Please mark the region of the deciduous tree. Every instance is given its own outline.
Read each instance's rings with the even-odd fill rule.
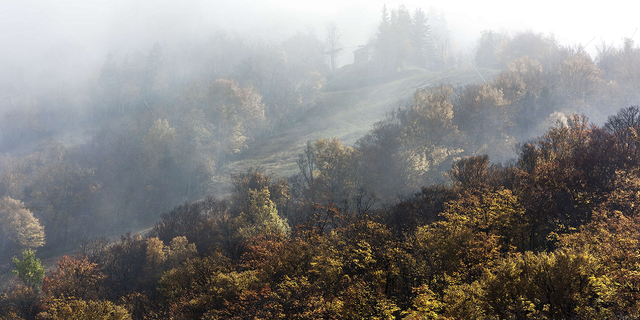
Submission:
[[[67,298],[88,299],[99,299],[101,292],[101,286],[105,276],[98,268],[98,264],[89,261],[87,257],[69,257],[65,255],[58,262],[57,268],[49,273],[44,279],[42,287],[43,293],[51,299],[63,299]]]
[[[10,255],[12,251],[41,247],[45,244],[45,238],[44,229],[40,224],[38,219],[34,217],[32,213],[27,209],[21,201],[5,196],[0,201],[0,237],[2,237],[2,248],[0,251],[0,260],[4,255],[8,251]]]
[[[13,260],[16,269],[13,270],[13,273],[23,280],[28,286],[34,288],[39,289],[43,280],[45,276],[45,270],[40,263],[40,259],[35,257],[35,251],[28,249],[22,252],[22,261],[14,257]]]

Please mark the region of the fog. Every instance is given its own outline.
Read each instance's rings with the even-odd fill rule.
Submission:
[[[285,318],[314,319],[421,317],[472,318],[625,318],[640,314],[636,287],[618,285],[637,282],[640,197],[640,50],[636,13],[626,1],[614,0],[597,4],[560,1],[426,1],[335,0],[313,1],[258,0],[218,1],[196,0],[0,0],[0,319],[65,319],[77,314],[103,314],[115,319]],[[535,283],[550,283],[562,278],[555,295]],[[509,286],[516,288],[502,296],[495,292]]]
[[[427,25],[444,41],[454,63],[441,68],[470,69],[473,65],[482,32],[488,30],[512,36],[525,31],[554,38],[559,45],[579,51],[584,50],[595,60],[598,46],[622,46],[623,38],[634,39],[637,27],[633,13],[623,1],[609,1],[606,6],[580,5],[554,1],[539,1],[531,4],[506,1],[453,1],[426,3],[418,1],[377,1],[337,0],[302,2],[278,0],[213,1],[142,1],[138,0],[94,1],[5,1],[0,7],[0,116],[7,117],[7,110],[18,109],[26,115],[30,105],[39,104],[33,114],[39,114],[40,120],[51,123],[51,113],[60,112],[79,116],[66,119],[72,127],[89,112],[94,89],[109,53],[118,64],[125,60],[140,67],[144,65],[154,44],[158,43],[174,59],[166,62],[185,84],[195,72],[207,72],[202,65],[212,52],[206,46],[216,46],[213,39],[222,31],[231,38],[240,39],[254,50],[262,43],[280,44],[298,33],[313,35],[324,43],[329,23],[335,23],[340,38],[337,68],[354,63],[353,51],[364,45],[374,42],[378,36],[382,7],[392,11],[402,5],[410,12],[420,7],[427,15]],[[210,70],[218,77],[223,76],[219,67]],[[604,115],[598,115],[597,121],[604,121]],[[236,58],[248,52],[238,52]],[[328,59],[325,47],[325,64]]]
[[[124,54],[149,47],[156,41],[176,41],[180,39],[204,39],[216,30],[228,30],[265,39],[283,39],[299,31],[315,30],[316,34],[323,35],[326,22],[335,21],[342,32],[345,52],[354,50],[374,36],[383,4],[392,9],[403,3],[410,11],[419,6],[426,11],[434,9],[446,17],[451,34],[457,47],[465,54],[471,54],[481,30],[506,30],[513,32],[528,30],[545,33],[553,33],[559,41],[566,45],[590,44],[589,52],[593,53],[595,44],[601,40],[619,43],[623,37],[631,37],[637,28],[636,17],[626,1],[608,1],[605,6],[553,1],[538,1],[530,4],[508,1],[453,1],[425,3],[417,1],[319,1],[303,2],[276,0],[222,1],[82,1],[23,1],[5,0],[0,7],[0,64],[4,78],[19,71],[36,76],[74,69],[74,78],[83,66],[99,66],[107,53]],[[340,64],[351,63],[351,54],[342,54]]]
[[[619,108],[640,104],[640,50],[633,41],[636,31],[632,11],[613,1],[609,7],[581,6],[545,1],[533,3],[454,1],[427,4],[417,1],[329,1],[299,2],[276,0],[218,1],[53,1],[3,1],[0,11],[0,194],[23,202],[45,226],[50,246],[65,244],[91,234],[112,232],[134,226],[147,226],[176,205],[209,197],[227,198],[238,174],[260,167],[275,177],[288,177],[291,196],[283,197],[296,204],[339,203],[345,211],[354,209],[354,199],[375,199],[389,203],[434,183],[445,184],[453,162],[465,157],[488,155],[494,162],[508,163],[518,156],[517,145],[544,133],[549,127],[573,114],[585,114],[600,125]]]

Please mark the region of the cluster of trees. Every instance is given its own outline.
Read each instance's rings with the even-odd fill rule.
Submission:
[[[412,13],[403,5],[389,12],[385,5],[382,10],[382,19],[378,27],[378,33],[373,44],[374,50],[374,61],[378,67],[387,72],[395,72],[403,67],[404,63],[411,63],[420,67],[432,70],[441,70],[453,67],[455,63],[452,47],[444,17],[438,14],[432,9],[428,15],[419,7]],[[434,22],[436,28],[432,29]]]
[[[620,48],[592,59],[581,50],[563,47],[544,35],[525,32],[511,37],[503,36],[491,53],[494,65],[485,66],[505,68],[495,77],[485,82],[464,86],[441,85],[433,88],[416,90],[411,101],[376,124],[368,134],[358,140],[353,147],[343,146],[341,142],[322,139],[311,143],[298,162],[306,168],[314,167],[332,185],[334,180],[349,181],[338,185],[348,189],[334,192],[333,202],[344,202],[354,195],[372,193],[386,201],[393,200],[422,186],[446,182],[445,175],[452,162],[462,157],[485,154],[500,162],[506,162],[516,156],[513,146],[541,134],[558,120],[565,121],[573,113],[588,114],[604,121],[607,112],[638,102],[640,89],[635,75],[640,74],[640,49],[629,40]],[[478,63],[488,60],[485,45],[493,43],[499,35],[488,31],[482,37],[477,57]],[[309,184],[309,172],[301,179]],[[340,151],[324,151],[328,146]],[[601,61],[612,61],[610,67]],[[330,173],[339,168],[341,174]]]
[[[22,97],[14,102],[18,105],[29,102],[32,107],[16,108],[15,112],[35,112],[24,116],[31,121],[27,124],[8,116],[0,118],[0,150],[19,150],[0,157],[0,196],[18,200],[45,230],[47,240],[45,250],[75,242],[91,235],[104,234],[125,228],[153,223],[161,214],[178,204],[203,198],[211,193],[212,179],[218,170],[249,147],[255,138],[277,130],[301,117],[323,87],[329,72],[323,53],[323,43],[312,33],[298,33],[280,43],[254,41],[218,32],[199,48],[196,44],[179,48],[157,43],[149,50],[118,60],[113,54],[108,55],[93,87],[83,92],[88,110],[53,109],[47,96]],[[0,255],[0,266],[10,263],[11,257],[26,248],[34,248],[44,245],[25,245],[25,239],[18,240],[18,229],[28,227],[19,210],[7,211],[3,210],[2,251]],[[73,128],[89,129],[89,137],[75,143],[42,138],[57,130],[50,122],[74,132]],[[66,104],[63,98],[53,104]],[[57,119],[65,113],[70,119]]]
[[[229,95],[232,88],[210,89],[218,81],[231,81],[244,90],[249,90],[260,97],[244,97],[264,104],[264,115],[271,131],[289,121],[296,120],[312,102],[313,96],[324,86],[329,70],[323,50],[325,44],[312,33],[298,33],[279,43],[246,39],[220,32],[213,35],[207,43],[185,48],[178,48],[156,43],[145,58],[133,65],[127,56],[118,64],[112,54],[108,55],[101,71],[93,97],[94,115],[101,122],[105,116],[123,115],[132,109],[148,111],[155,117],[170,118],[184,115],[184,109],[203,109],[208,101],[222,95]],[[221,104],[230,102],[221,98]],[[209,121],[222,121],[218,118]]]
[[[33,218],[23,214],[2,213],[6,221],[37,221],[30,224],[3,223],[1,259],[5,266],[23,249],[44,246],[46,250],[97,234],[104,234],[135,225],[152,224],[160,214],[185,201],[195,201],[211,194],[213,178],[224,165],[249,148],[252,141],[268,142],[268,133],[300,115],[322,88],[329,69],[323,59],[320,41],[312,34],[298,34],[279,44],[254,43],[218,33],[207,48],[212,54],[204,57],[199,70],[190,70],[191,64],[180,63],[181,51],[156,45],[138,60],[126,58],[120,63],[108,55],[90,100],[93,108],[88,121],[99,128],[88,141],[71,146],[50,140],[41,144],[32,154],[1,157],[0,195],[21,202]],[[541,133],[556,120],[574,112],[603,117],[604,111],[637,102],[640,83],[640,49],[627,39],[620,48],[604,45],[594,61],[581,50],[562,47],[551,38],[528,32],[511,36],[488,32],[479,41],[477,61],[487,67],[504,67],[504,71],[489,82],[463,87],[444,86],[417,90],[408,105],[393,112],[353,146],[347,146],[336,140],[323,139],[310,143],[298,162],[302,174],[290,180],[296,197],[320,203],[335,203],[344,214],[361,211],[380,200],[392,201],[423,186],[442,182],[451,162],[463,157],[484,153],[501,162],[511,158],[514,143]],[[47,240],[28,244],[17,235],[27,229],[36,240],[41,238],[38,226],[43,227]],[[388,22],[391,27],[410,14],[402,8],[392,11]],[[422,14],[417,9],[412,21]]]
[[[0,157],[0,263],[24,281],[8,284],[0,300],[1,316],[15,319],[159,318],[194,319],[267,317],[308,318],[584,318],[639,317],[637,244],[640,239],[638,213],[640,108],[628,107],[609,117],[603,127],[590,124],[578,112],[604,118],[607,112],[636,103],[640,97],[640,49],[628,38],[620,48],[602,44],[594,60],[578,48],[561,47],[553,38],[527,32],[512,36],[487,31],[479,41],[476,62],[481,67],[505,69],[487,82],[463,87],[443,86],[416,90],[411,101],[391,114],[351,147],[334,138],[310,141],[298,159],[299,175],[281,180],[254,170],[234,176],[229,199],[208,199],[217,170],[251,147],[252,141],[268,142],[268,134],[301,116],[323,87],[329,71],[320,41],[312,34],[298,34],[278,44],[249,41],[219,33],[194,53],[156,44],[148,53],[119,62],[109,54],[87,101],[92,107],[88,114],[74,113],[66,122],[90,124],[98,129],[88,141],[70,146],[49,139],[33,150]],[[438,57],[438,46],[420,8],[412,15],[403,7],[383,15],[376,46],[376,60],[393,72],[406,60],[420,65]],[[30,102],[25,110],[35,114],[24,128],[6,131],[1,138],[25,143],[55,129],[41,127],[57,114],[37,111],[41,98],[25,96],[15,103]],[[45,276],[33,250],[80,244],[75,256],[62,258],[56,269]],[[82,241],[92,235],[156,221],[165,211],[149,236],[125,235],[111,245],[106,240]],[[1,130],[22,126],[23,122],[2,124]],[[505,164],[490,164],[489,157]]]
[[[268,141],[268,134],[301,117],[325,84],[325,77],[330,72],[322,42],[312,33],[299,33],[280,43],[250,41],[218,32],[206,44],[177,47],[157,43],[149,50],[119,60],[109,54],[93,87],[80,99],[91,107],[88,113],[63,109],[53,112],[55,105],[78,105],[77,101],[25,94],[11,101],[30,114],[23,123],[11,117],[2,117],[2,139],[25,145],[56,129],[47,124],[92,127],[93,137],[74,145],[67,145],[51,140],[1,159],[0,196],[21,201],[45,229],[48,249],[79,240],[89,235],[152,222],[163,212],[182,202],[200,199],[210,194],[212,179],[220,168],[246,150],[254,140]],[[580,50],[564,48],[550,38],[530,33],[510,36],[487,32],[480,41],[477,58],[480,65],[506,68],[503,73],[487,83],[460,88],[444,87],[417,91],[411,104],[392,113],[352,147],[328,140],[311,143],[301,164],[312,171],[307,177],[300,177],[296,183],[322,190],[322,199],[354,208],[377,197],[387,200],[438,181],[457,157],[485,153],[501,161],[509,159],[512,145],[542,131],[563,113],[580,112],[589,114],[638,101],[639,49],[628,39],[620,49],[604,45],[594,62]],[[411,15],[403,6],[384,17],[380,27],[378,57],[395,65],[407,59],[424,59],[437,45],[424,13],[419,8]],[[26,246],[8,243],[10,231],[3,231],[7,253],[2,255],[4,263]],[[59,119],[57,111],[67,114],[69,119]],[[400,43],[382,45],[386,41],[404,41]],[[313,179],[317,167],[321,179]],[[389,48],[400,51],[384,53]]]
[[[312,32],[295,34],[280,42],[270,42],[217,31],[205,41],[192,41],[186,40],[182,43],[156,43],[149,49],[141,49],[121,57],[108,53],[101,69],[88,71],[89,79],[76,79],[71,83],[41,84],[42,79],[23,79],[11,85],[2,84],[3,108],[0,120],[0,151],[5,152],[14,150],[45,138],[85,129],[94,133],[96,128],[100,128],[116,122],[129,121],[140,113],[146,113],[148,117],[166,119],[184,110],[175,110],[175,105],[181,105],[188,110],[195,106],[184,106],[185,95],[196,86],[206,88],[221,79],[235,81],[240,88],[249,88],[259,95],[265,106],[265,114],[268,130],[273,131],[282,125],[297,120],[313,103],[314,96],[324,85],[330,71],[325,50],[326,44]]]
[[[148,236],[125,235],[112,244],[100,239],[83,243],[72,257],[65,257],[43,279],[17,284],[4,293],[0,305],[5,318],[67,319],[73,315],[101,319],[138,319],[161,318],[188,319],[243,318],[346,319],[378,318],[385,319],[491,319],[500,318],[551,319],[640,318],[638,301],[640,233],[640,172],[639,153],[640,107],[627,107],[610,117],[603,128],[590,124],[584,116],[573,115],[530,142],[519,146],[517,160],[509,165],[491,164],[487,155],[468,157],[455,161],[448,172],[449,185],[433,185],[393,205],[340,208],[329,196],[343,181],[329,181],[328,173],[339,174],[340,170],[318,163],[311,168],[301,160],[306,185],[301,187],[253,170],[235,176],[231,197],[225,200],[208,199],[180,206],[164,214]],[[349,149],[332,140],[308,146],[319,156],[333,154],[349,155]]]

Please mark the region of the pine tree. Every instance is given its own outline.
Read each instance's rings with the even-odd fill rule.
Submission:
[[[413,61],[417,66],[426,67],[428,66],[428,62],[433,60],[434,51],[431,36],[431,29],[427,22],[427,17],[420,7],[414,11],[412,22],[411,43],[413,51]]]
[[[382,20],[378,28],[378,33],[375,45],[374,57],[382,67],[383,70],[390,71],[397,71],[412,52],[411,39],[412,20],[409,12],[405,6],[401,6],[396,10],[392,10],[389,16],[385,5],[382,11]]]

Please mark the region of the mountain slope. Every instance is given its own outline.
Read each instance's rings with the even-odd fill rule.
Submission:
[[[350,69],[349,66],[328,83],[323,92],[318,95],[314,102],[315,106],[311,108],[296,122],[287,127],[255,141],[237,160],[228,164],[218,172],[214,188],[216,197],[224,196],[228,189],[231,174],[245,171],[251,167],[262,167],[266,172],[279,176],[289,176],[297,173],[296,160],[308,141],[324,138],[337,138],[347,145],[352,145],[370,130],[375,123],[381,120],[390,112],[408,103],[417,89],[445,84],[458,85],[474,84],[483,81],[474,69],[433,72],[418,68],[412,68],[401,71],[392,78],[375,78],[362,69]],[[490,79],[499,74],[499,70],[484,69],[480,71],[485,79]]]

